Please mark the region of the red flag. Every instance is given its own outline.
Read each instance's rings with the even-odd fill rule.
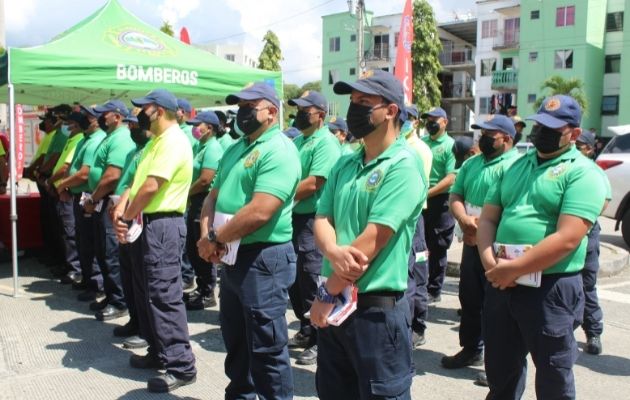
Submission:
[[[412,75],[412,70],[411,49],[414,38],[413,19],[413,14],[411,0],[406,0],[399,32],[397,47],[397,52],[395,68],[395,76],[402,82],[405,94],[405,103],[411,103],[412,99],[412,88],[413,84]]]
[[[184,26],[180,31],[180,40],[183,42],[187,44],[191,44],[189,34],[186,28]]]
[[[16,143],[15,147],[16,153],[16,177],[19,181],[22,177],[24,166],[24,119],[22,105],[16,103],[15,108],[15,112],[16,122],[15,126],[16,130]]]

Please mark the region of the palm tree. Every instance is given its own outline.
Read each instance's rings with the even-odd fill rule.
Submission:
[[[574,98],[580,106],[583,114],[586,114],[588,103],[584,89],[584,84],[580,79],[574,78],[566,79],[557,75],[548,78],[541,84],[541,90],[544,96],[538,98],[534,103],[534,111],[537,111],[546,97],[561,94],[568,95]]]

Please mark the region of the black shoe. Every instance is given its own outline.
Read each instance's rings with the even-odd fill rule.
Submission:
[[[194,279],[192,281],[188,282],[186,282],[182,281],[182,288],[183,292],[193,292],[196,287],[196,285]]]
[[[123,341],[123,347],[127,349],[136,349],[141,348],[148,347],[148,342],[142,338],[137,335],[136,335],[129,337]]]
[[[138,329],[137,324],[136,324],[129,322],[127,324],[120,326],[116,326],[113,330],[113,335],[116,337],[130,337],[138,334]]]
[[[600,336],[590,336],[592,337],[588,337],[587,342],[585,349],[586,352],[593,355],[598,355],[602,353],[602,345]]]
[[[428,303],[431,304],[441,302],[441,295],[438,295],[440,294],[434,296],[434,295],[429,294],[429,296]]]
[[[418,348],[426,343],[426,341],[424,333],[420,334],[416,332],[412,332],[412,341],[413,349],[417,349]]]
[[[98,301],[96,300],[90,303],[89,308],[90,310],[94,311],[98,311],[102,310],[106,307],[108,306],[108,301],[105,297],[105,299]]]
[[[59,278],[63,278],[68,273],[68,269],[64,266],[55,266],[51,268],[51,272],[54,277]]]
[[[208,308],[215,307],[217,304],[215,297],[213,293],[207,296],[201,294],[195,291],[198,295],[196,296],[191,295],[185,303],[187,310],[202,310]]]
[[[89,288],[88,283],[84,281],[79,281],[81,282],[73,282],[72,285],[72,289],[77,290],[88,290]]]
[[[160,369],[164,367],[161,361],[156,356],[148,354],[143,355],[131,354],[129,361],[131,367],[139,369]]]
[[[162,393],[169,392],[178,388],[178,387],[188,385],[194,383],[196,380],[196,375],[188,378],[179,378],[169,373],[165,373],[165,374],[149,379],[148,384],[148,390],[151,392],[155,392]]]
[[[311,337],[305,335],[300,332],[297,332],[288,342],[288,347],[291,348],[306,348],[310,346],[311,344]]]
[[[318,350],[317,344],[313,346],[308,348],[298,355],[296,362],[297,364],[302,365],[309,365],[316,364],[317,360],[317,348]]]
[[[462,310],[460,307],[457,311],[457,314],[460,318],[462,315]]]
[[[128,308],[118,308],[110,304],[101,310],[96,312],[95,316],[97,320],[102,321],[106,321],[123,317],[128,315]]]
[[[477,377],[477,378],[474,382],[474,384],[480,386],[487,387],[489,386],[486,373],[484,372],[480,372]]]
[[[444,356],[441,361],[443,367],[449,369],[455,369],[462,368],[468,366],[479,366],[483,365],[483,355],[481,351],[471,351],[463,349],[456,354],[452,356]]]
[[[81,274],[76,272],[68,272],[67,274],[62,277],[61,276],[60,282],[63,284],[72,284],[76,283],[81,282],[82,278]]]
[[[103,291],[99,291],[97,292],[93,290],[89,289],[82,292],[77,295],[77,300],[82,301],[94,301],[105,296]]]

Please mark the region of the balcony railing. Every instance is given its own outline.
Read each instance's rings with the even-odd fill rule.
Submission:
[[[439,60],[442,66],[451,66],[469,64],[474,64],[474,58],[472,49],[468,48],[455,48],[442,51],[439,56]]]
[[[514,90],[518,88],[518,70],[505,70],[503,71],[497,71],[493,72],[492,79],[491,88],[493,89]]]
[[[493,49],[497,50],[506,49],[512,49],[519,48],[520,44],[520,30],[511,30],[509,31],[499,31],[494,39],[493,45]]]
[[[366,56],[367,61],[389,61],[390,57],[389,49],[389,45],[386,44],[382,45],[375,45],[372,51],[369,51]]]

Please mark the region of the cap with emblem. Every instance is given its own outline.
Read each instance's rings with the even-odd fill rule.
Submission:
[[[236,94],[231,94],[226,97],[226,103],[230,105],[236,104],[241,101],[245,101],[263,99],[270,101],[275,106],[279,108],[280,102],[274,88],[265,82],[256,82],[246,87]]]
[[[107,112],[114,112],[119,114],[124,117],[129,114],[129,110],[123,102],[119,100],[113,99],[100,106],[93,107],[93,111],[100,114]]]
[[[391,73],[381,70],[367,70],[356,82],[352,83],[341,81],[334,84],[333,89],[336,94],[351,94],[353,90],[372,95],[380,96],[392,103],[396,104],[401,112],[405,114],[404,91],[402,85],[398,79]]]
[[[471,125],[471,129],[480,129],[492,131],[499,131],[513,137],[517,134],[513,123],[511,119],[506,116],[498,114],[494,114],[489,116],[485,121]]]
[[[343,118],[339,117],[333,117],[328,123],[329,130],[341,130],[345,132],[349,131],[348,130],[348,127],[346,122]]]
[[[555,95],[545,99],[537,113],[526,118],[528,120],[532,120],[540,124],[553,129],[557,129],[567,125],[579,128],[581,120],[581,109],[579,105],[573,97],[566,95]]]
[[[320,93],[316,91],[307,90],[298,98],[289,100],[288,104],[292,106],[303,107],[308,107],[313,106],[327,113],[327,102],[325,97]]]
[[[425,119],[429,117],[446,118],[447,118],[447,114],[445,110],[443,108],[439,107],[435,107],[433,108],[427,112],[423,113],[421,116],[422,119]]]
[[[169,91],[165,89],[155,89],[150,92],[145,96],[141,98],[132,99],[131,101],[133,105],[140,107],[149,104],[154,104],[165,109],[172,111],[177,111],[178,107],[177,97]]]

